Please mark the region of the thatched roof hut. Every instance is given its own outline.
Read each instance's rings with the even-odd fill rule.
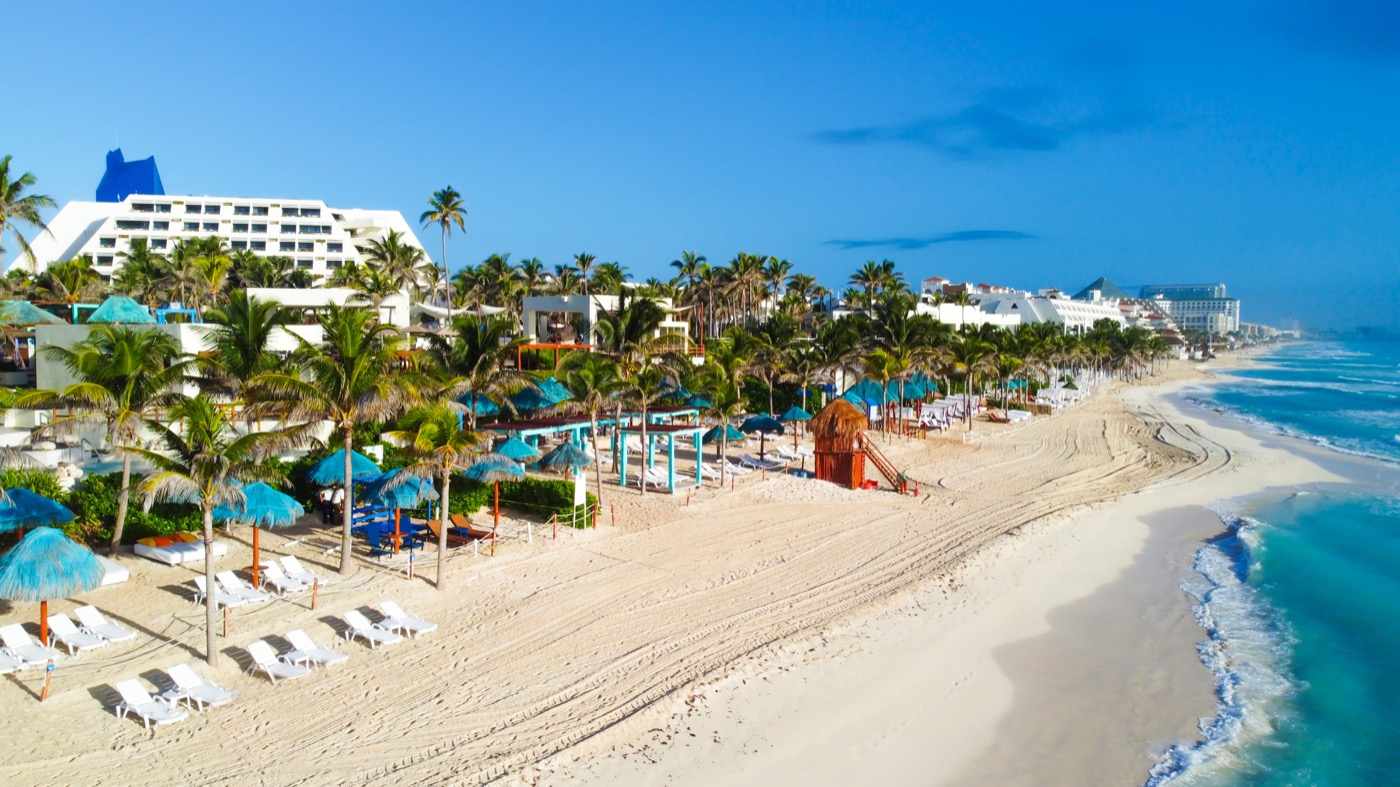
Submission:
[[[858,450],[858,436],[869,427],[868,419],[855,405],[843,398],[836,398],[822,409],[808,424],[808,429],[812,434],[819,450],[838,452],[850,452]]]

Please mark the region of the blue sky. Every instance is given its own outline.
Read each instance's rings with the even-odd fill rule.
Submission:
[[[5,11],[11,65],[1,146],[56,199],[91,199],[106,149],[120,145],[131,158],[156,154],[168,192],[321,198],[338,206],[396,208],[415,219],[431,190],[450,183],[467,196],[470,230],[448,246],[452,266],[499,251],[559,264],[580,250],[623,263],[636,277],[671,275],[667,263],[687,248],[724,263],[739,249],[785,257],[835,288],[866,258],[893,258],[912,281],[931,274],[1031,287],[1076,288],[1103,273],[1122,284],[1223,279],[1244,301],[1245,320],[1301,320],[1311,328],[1400,321],[1400,90],[1400,9],[1377,1],[1305,2],[1178,3],[1155,10],[1088,3],[1004,3],[994,10],[926,3],[662,4],[428,4],[227,4],[225,8],[128,3],[120,10],[36,4]],[[437,258],[438,237],[425,231],[421,239]]]

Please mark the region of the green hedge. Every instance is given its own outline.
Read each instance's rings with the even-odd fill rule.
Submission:
[[[519,481],[501,483],[501,504],[503,508],[512,508],[546,517],[556,513],[563,519],[573,512],[573,482],[569,480],[528,477]],[[451,513],[469,515],[482,510],[489,510],[492,504],[492,488],[490,484],[482,484],[459,475],[454,478],[450,492],[449,508]],[[587,506],[596,506],[597,498],[590,491],[587,495]]]
[[[66,497],[66,493],[61,488],[53,471],[45,469],[12,468],[0,471],[0,488],[8,489],[15,488],[24,488],[42,496],[62,502]]]
[[[77,517],[66,529],[70,536],[91,543],[109,543],[115,522],[121,477],[118,473],[83,478],[67,496],[66,503]],[[141,497],[138,490],[142,477],[133,474],[126,522],[123,534],[123,543],[132,543],[141,538],[187,531],[198,532],[202,530],[201,514],[194,506],[181,504],[157,504],[148,512],[144,511]]]

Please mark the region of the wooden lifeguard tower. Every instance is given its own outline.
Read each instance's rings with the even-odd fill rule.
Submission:
[[[861,411],[844,398],[837,398],[823,408],[807,426],[815,441],[814,470],[816,478],[832,482],[853,489],[860,488],[864,481],[865,454],[864,433],[869,425],[867,418]]]

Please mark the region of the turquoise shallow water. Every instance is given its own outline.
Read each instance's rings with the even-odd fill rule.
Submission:
[[[1287,346],[1264,360],[1273,367],[1246,371],[1198,398],[1198,402],[1279,432],[1347,453],[1376,458],[1364,486],[1303,490],[1279,500],[1221,513],[1230,528],[1197,553],[1192,576],[1184,584],[1207,636],[1200,647],[1201,658],[1216,676],[1219,707],[1195,746],[1172,749],[1159,762],[1146,784],[1278,787],[1300,785],[1400,785],[1400,344],[1306,343]]]

